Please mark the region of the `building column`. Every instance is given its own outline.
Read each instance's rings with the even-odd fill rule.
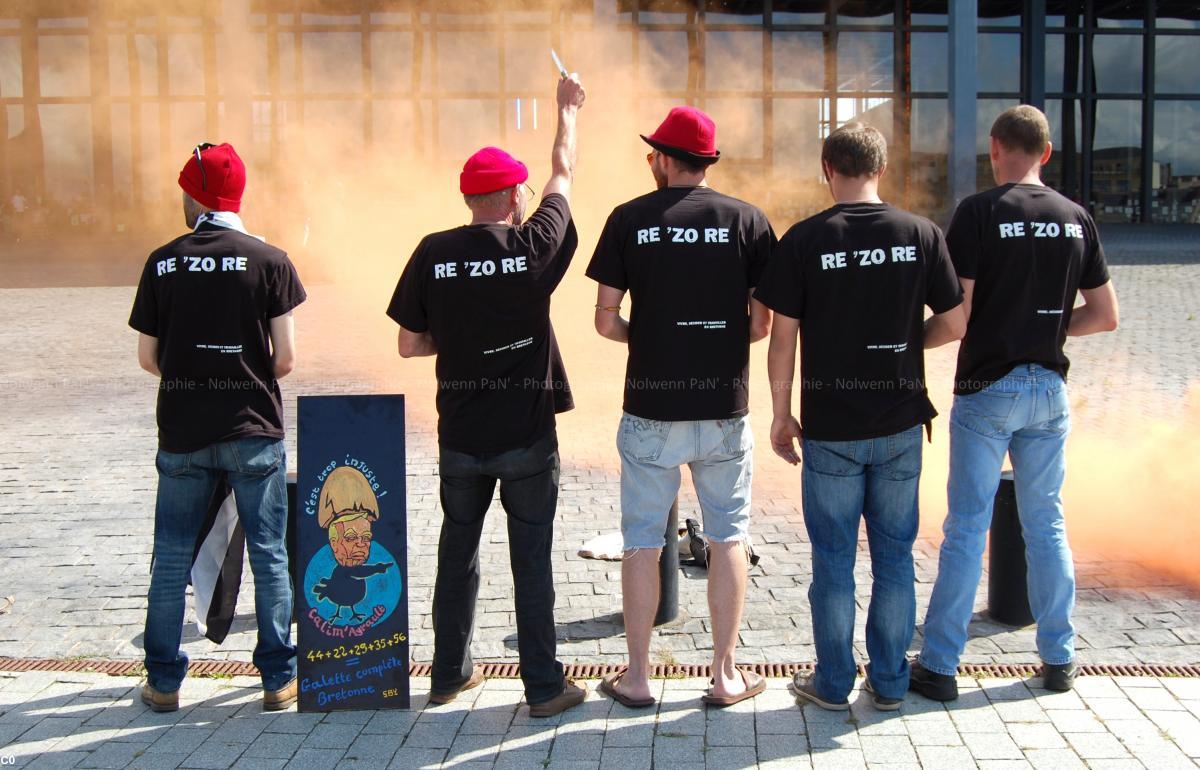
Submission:
[[[977,162],[976,141],[976,106],[978,87],[976,70],[977,62],[977,11],[976,0],[951,0],[949,7],[948,30],[949,77],[948,108],[948,184],[952,208],[956,208],[963,199],[976,192],[976,166]]]
[[[1022,12],[1021,33],[1021,86],[1022,102],[1045,111],[1045,25],[1046,0],[1024,0]]]
[[[252,104],[252,86],[244,68],[242,57],[227,55],[221,57],[218,75],[224,82],[224,110],[219,141],[228,142],[248,153],[253,139]],[[252,50],[253,42],[250,31],[250,0],[221,0],[221,12],[219,18],[224,39],[224,51],[237,52]],[[205,87],[216,92],[217,83],[210,83]]]

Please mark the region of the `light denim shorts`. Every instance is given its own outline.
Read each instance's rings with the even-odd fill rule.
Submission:
[[[748,416],[717,420],[668,422],[645,419],[624,413],[619,427],[617,443],[622,463],[621,484],[623,550],[662,548],[665,542],[664,533],[670,508],[678,493],[681,479],[680,466],[689,466],[702,513],[704,535],[711,542],[745,541],[748,536],[754,442]]]

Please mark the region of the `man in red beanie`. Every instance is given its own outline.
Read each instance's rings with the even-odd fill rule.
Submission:
[[[196,542],[217,484],[224,476],[233,490],[254,577],[258,640],[253,659],[262,676],[265,710],[285,709],[297,698],[295,652],[290,638],[293,597],[285,544],[287,519],[283,411],[278,379],[293,371],[295,356],[292,312],[307,296],[286,253],[247,233],[238,214],[245,183],[245,167],[232,146],[203,144],[196,147],[180,175],[185,223],[192,230],[153,252],[145,265],[128,324],[139,332],[138,359],[143,369],[160,378],[157,412],[159,443],[156,464],[159,473],[152,572],[144,641],[147,680],[140,697],[155,711],[176,711],[189,660],[180,648],[187,585]]]
[[[471,224],[424,237],[404,269],[386,314],[400,325],[398,346],[401,357],[437,355],[441,502],[443,513],[433,605],[434,653],[430,701],[441,705],[483,682],[469,651],[479,584],[479,545],[484,518],[498,481],[507,520],[514,585],[521,673],[531,717],[550,717],[583,701],[587,690],[566,679],[557,658],[551,550],[560,471],[554,415],[573,406],[549,316],[551,294],[564,276],[578,243],[568,203],[576,156],[576,114],[586,95],[575,74],[560,80],[557,91],[558,123],[552,154],[552,174],[536,212],[525,222],[527,167],[499,148],[484,147],[465,162],[459,186],[472,215]]]
[[[703,515],[709,567],[708,594],[713,634],[712,686],[702,699],[710,705],[726,706],[759,694],[766,686],[761,676],[736,670],[734,656],[746,586],[753,439],[749,425],[747,388],[749,344],[767,336],[771,317],[764,306],[750,298],[776,241],[765,214],[755,207],[707,187],[705,170],[719,159],[714,122],[698,108],[675,107],[652,136],[642,137],[654,150],[646,157],[658,189],[616,208],[607,221],[586,274],[600,284],[594,324],[602,336],[629,345],[623,416],[619,430],[623,548],[622,582],[629,669],[605,680],[600,689],[629,708],[653,706],[648,678],[650,637],[659,600],[659,563],[669,511],[678,492],[681,465],[689,465]],[[628,322],[620,315],[620,306],[627,290],[633,300]]]

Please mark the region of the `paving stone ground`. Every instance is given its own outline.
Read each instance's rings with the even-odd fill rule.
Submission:
[[[1072,694],[1041,690],[1039,680],[960,678],[960,699],[945,705],[912,695],[898,712],[877,712],[856,684],[850,712],[828,712],[811,705],[797,707],[784,679],[772,679],[765,694],[727,709],[706,709],[699,700],[703,679],[655,680],[656,707],[632,711],[595,692],[595,680],[584,704],[549,720],[531,719],[523,706],[519,680],[492,679],[448,706],[427,706],[423,692],[429,680],[413,680],[416,695],[410,711],[264,714],[254,679],[188,679],[180,712],[155,715],[137,700],[137,679],[93,674],[26,673],[0,676],[0,767],[75,768],[300,770],[309,768],[359,770],[478,767],[580,770],[636,770],[684,765],[722,770],[816,768],[1028,768],[1060,770],[1079,768],[1194,768],[1200,753],[1200,679],[1083,677]]]
[[[154,383],[135,366],[135,335],[125,327],[133,289],[117,287],[0,289],[0,638],[0,656],[140,658],[154,498]],[[254,757],[241,740],[266,718],[231,722],[254,695],[218,680],[188,680],[191,697],[208,700],[170,741],[209,748],[149,752],[166,727],[128,704],[133,680],[29,673],[0,681],[0,746],[14,740],[55,750],[37,761],[49,765],[172,767],[192,762],[215,767],[329,766],[353,756],[335,744],[344,719],[397,720],[387,759],[362,757],[345,766],[463,761],[418,737],[450,728],[408,732],[404,720],[439,722],[434,713],[284,718],[276,752],[295,742],[287,757]],[[969,738],[952,712],[958,742],[920,744],[911,731],[872,734],[870,723],[811,728],[827,717],[805,713],[777,733],[759,730],[752,746],[696,738],[723,716],[692,716],[704,727],[663,727],[662,718],[617,728],[611,742],[602,729],[572,740],[588,764],[672,760],[676,739],[731,767],[782,756],[819,766],[873,762],[875,757],[913,759],[928,767],[954,766],[954,758],[1102,767],[1108,758],[1085,755],[1119,748],[1155,768],[1131,747],[1141,739],[1164,757],[1196,756],[1152,716],[1167,694],[1128,696],[1139,684],[1114,682],[1110,702],[1089,710],[1117,724],[1093,745],[1073,734],[1091,725],[1085,717],[1058,717],[1042,697],[1022,694],[1021,706],[994,705],[985,692],[972,696],[995,738]],[[1087,450],[1153,427],[1156,436],[1194,433],[1200,427],[1194,385],[1200,382],[1200,264],[1190,239],[1169,253],[1134,238],[1130,257],[1112,268],[1122,302],[1123,328],[1115,335],[1070,341],[1073,427],[1071,479],[1111,476],[1125,463],[1152,457],[1128,442],[1099,459]],[[583,540],[618,528],[620,499],[613,437],[620,407],[621,349],[595,338],[590,326],[591,287],[577,265],[555,301],[555,318],[579,408],[560,419],[563,468],[555,557],[560,654],[567,661],[619,662],[623,657],[618,564],[578,558]],[[391,285],[313,285],[298,315],[301,367],[285,382],[290,462],[295,467],[294,396],[327,393],[402,392],[408,395],[409,562],[413,660],[426,662],[431,656],[429,614],[438,521],[431,362],[399,361],[394,352],[394,328],[382,315]],[[1104,512],[1067,495],[1079,579],[1076,619],[1081,662],[1200,664],[1200,593],[1186,577],[1195,562],[1170,564],[1122,543],[1125,528],[1132,542],[1156,504],[1132,505],[1118,495]],[[745,661],[810,661],[814,656],[806,593],[812,570],[799,502],[799,473],[770,455],[765,436],[770,414],[761,345],[754,347],[752,410],[757,440],[753,536],[764,563],[752,572],[739,655]],[[486,526],[475,655],[492,661],[517,657],[502,512],[495,505]],[[710,652],[703,572],[687,570],[681,584],[681,621],[655,635],[652,655],[661,662],[706,662]],[[922,536],[916,548],[919,623],[936,573],[937,528],[944,513],[945,419],[926,451]],[[997,625],[985,618],[986,581],[980,587],[965,663],[1036,663],[1032,630]],[[252,590],[246,584],[232,636],[219,648],[198,637],[190,622],[184,639],[192,658],[249,660],[253,642]],[[507,740],[532,742],[531,756],[505,750],[504,757],[540,764],[559,743],[512,719],[502,731]],[[932,395],[942,414],[948,413],[953,351],[946,348],[927,357]],[[1180,725],[1192,726],[1197,695],[1174,694],[1169,681],[1147,680],[1146,688],[1173,694]],[[864,545],[856,572],[859,589],[858,655],[865,659],[862,629],[871,573]],[[450,736],[491,756],[503,741],[457,730]],[[513,716],[517,694],[500,681],[483,690]],[[1171,456],[1180,467],[1183,494],[1195,489],[1195,455]],[[788,741],[816,734],[828,742],[806,755]],[[681,509],[694,517],[697,507],[685,481]],[[907,726],[927,719],[923,711],[886,724]],[[773,694],[762,704],[783,703],[782,682],[772,682]],[[1106,532],[1088,526],[1103,512]],[[1166,551],[1180,535],[1165,529]]]

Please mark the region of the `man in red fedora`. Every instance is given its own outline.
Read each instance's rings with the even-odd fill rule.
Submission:
[[[709,188],[705,180],[707,167],[719,160],[714,122],[698,108],[675,107],[651,137],[641,137],[653,148],[647,157],[657,190],[615,208],[605,226],[586,274],[599,283],[594,325],[602,336],[628,345],[628,360],[618,446],[622,464],[621,495],[623,547],[622,584],[629,667],[623,674],[606,678],[600,689],[628,707],[653,706],[648,677],[650,636],[659,598],[659,564],[669,510],[679,490],[681,464],[689,466],[703,515],[709,567],[708,594],[713,634],[712,685],[702,699],[710,705],[727,706],[758,694],[766,687],[762,677],[736,669],[734,656],[745,593],[753,443],[748,416],[748,346],[769,333],[770,313],[750,297],[775,245],[775,235],[760,209]],[[632,303],[628,322],[621,315],[620,306],[627,291]]]
[[[153,252],[145,264],[128,324],[139,332],[138,359],[143,369],[160,378],[157,408],[159,443],[156,464],[159,474],[155,520],[153,562],[144,640],[147,682],[140,696],[155,711],[176,711],[189,658],[180,649],[186,590],[197,540],[217,484],[225,477],[233,491],[254,577],[258,640],[253,659],[262,676],[265,710],[286,709],[297,697],[295,651],[290,638],[293,597],[285,543],[287,518],[283,410],[278,380],[292,371],[295,362],[293,309],[307,298],[295,269],[285,253],[248,234],[238,214],[246,180],[245,166],[231,145],[197,145],[179,176],[186,225],[192,230]]]
[[[558,122],[552,154],[552,174],[536,211],[524,221],[530,191],[526,166],[499,148],[485,147],[466,160],[459,185],[471,215],[471,224],[424,237],[403,271],[386,314],[400,325],[398,345],[401,357],[436,355],[440,490],[443,513],[433,605],[434,649],[430,702],[445,704],[484,680],[469,651],[480,579],[479,546],[483,523],[497,483],[507,519],[514,587],[521,674],[531,717],[550,717],[583,701],[587,690],[566,679],[557,658],[551,551],[558,490],[559,464],[555,414],[573,407],[549,315],[551,295],[567,271],[578,242],[568,202],[576,158],[576,114],[586,95],[576,75],[561,79],[557,88]]]

